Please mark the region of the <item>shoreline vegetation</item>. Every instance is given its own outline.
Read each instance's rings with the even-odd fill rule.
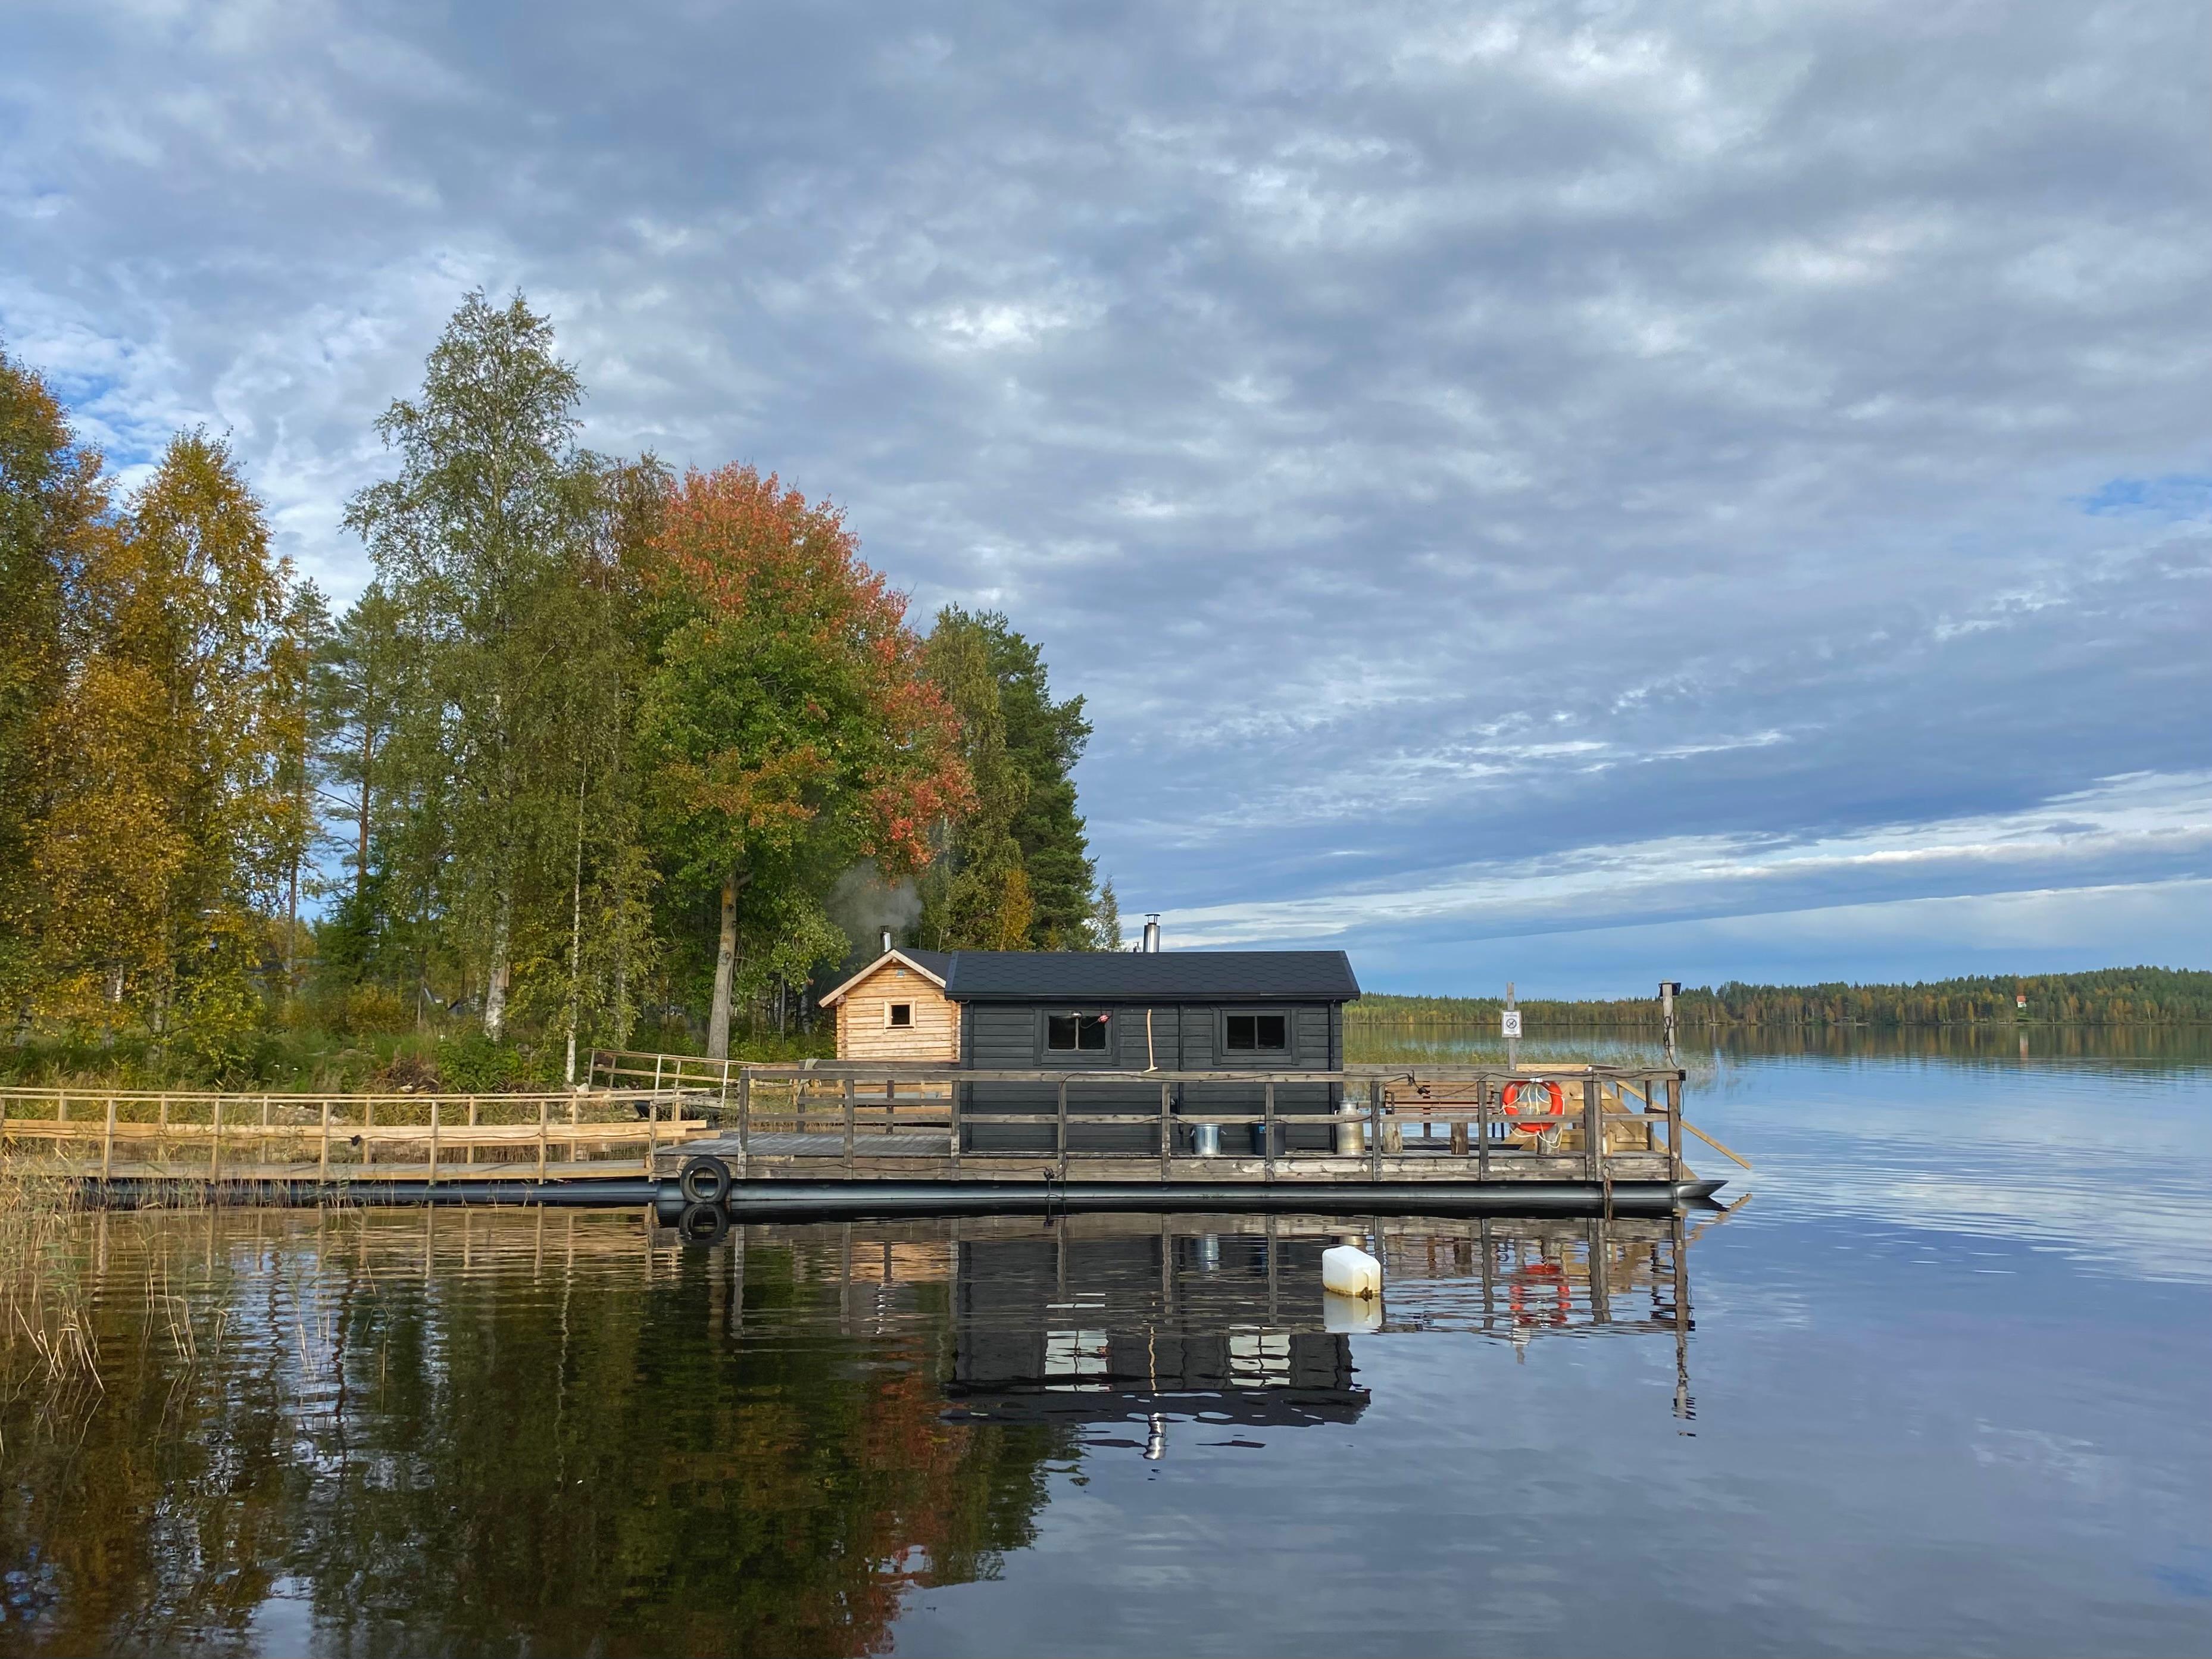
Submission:
[[[2212,971],[2142,966],[2055,975],[1974,976],[1905,984],[1774,986],[1727,982],[1717,988],[1686,988],[1676,1000],[1677,1024],[1681,1030],[1844,1026],[1882,1028],[2031,1024],[2126,1026],[2212,1024]],[[1366,1025],[1422,1026],[1496,1025],[1504,999],[1369,994],[1347,1009],[1347,1020]],[[1662,1018],[1656,996],[1638,999],[1517,999],[1525,1027],[1531,1030],[1660,1030]]]
[[[227,439],[198,428],[177,434],[136,488],[127,487],[36,369],[0,352],[0,1079],[259,1088],[544,1086],[571,1079],[592,1046],[781,1059],[820,1051],[816,998],[888,929],[924,949],[1120,949],[1117,901],[1093,863],[1072,774],[1092,732],[1080,697],[1055,696],[1041,651],[996,612],[949,605],[921,625],[833,502],[745,463],[678,473],[652,455],[602,455],[580,442],[586,389],[543,314],[476,292],[466,295],[428,355],[419,390],[362,419],[386,448],[386,474],[346,503],[372,580],[339,612],[277,552],[266,508]]]

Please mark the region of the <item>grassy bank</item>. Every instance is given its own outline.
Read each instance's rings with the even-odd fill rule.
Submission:
[[[565,1042],[494,1042],[475,1027],[459,1024],[444,1032],[392,1034],[301,1025],[270,1030],[218,1075],[191,1067],[141,1035],[91,1036],[60,1031],[34,1032],[23,1042],[0,1047],[0,1085],[36,1087],[168,1089],[217,1087],[286,1092],[343,1093],[404,1090],[485,1093],[558,1088],[565,1082]],[[809,1035],[780,1037],[770,1032],[740,1036],[732,1044],[735,1057],[762,1061],[786,1061],[834,1053],[834,1033],[821,1030]],[[653,1052],[698,1053],[702,1048],[681,1025],[635,1031],[628,1047]]]

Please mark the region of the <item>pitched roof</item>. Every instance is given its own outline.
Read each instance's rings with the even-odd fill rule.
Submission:
[[[820,999],[818,1006],[830,1006],[841,1000],[848,991],[890,962],[898,961],[915,969],[941,988],[945,984],[952,958],[952,953],[901,948],[886,952],[866,965]]]
[[[1106,952],[960,951],[951,953],[945,995],[956,1002],[1060,1000],[1134,1001],[1148,1000],[1338,1002],[1356,1000],[1361,994],[1346,953],[1334,951]]]

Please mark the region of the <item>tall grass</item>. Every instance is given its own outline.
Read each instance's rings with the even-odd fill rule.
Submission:
[[[0,1395],[12,1401],[30,1386],[52,1387],[82,1382],[97,1388],[99,1351],[91,1316],[91,1283],[84,1255],[76,1187],[57,1158],[18,1154],[0,1155]]]

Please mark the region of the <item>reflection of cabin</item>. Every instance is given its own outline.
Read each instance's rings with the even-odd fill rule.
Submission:
[[[1060,1228],[1045,1236],[960,1239],[952,1308],[957,1322],[954,1374],[945,1390],[963,1419],[1115,1421],[1159,1411],[1204,1414],[1207,1422],[1291,1426],[1355,1421],[1367,1405],[1367,1392],[1355,1383],[1348,1339],[1317,1329],[1284,1329],[1270,1306],[1277,1273],[1291,1280],[1302,1327],[1318,1311],[1322,1237],[1273,1243],[1264,1236],[1174,1237],[1164,1230],[1085,1237]]]
[[[1271,1072],[1337,1070],[1343,1060],[1343,1006],[1361,993],[1343,951],[1191,951],[1166,952],[955,952],[951,957],[945,993],[959,1008],[961,1056],[970,1068],[1070,1073],[1170,1071]],[[1071,1125],[1068,1143],[1079,1151],[1154,1151],[1161,1086],[1133,1079],[1072,1089],[1070,1112],[1129,1113],[1142,1123]],[[1055,1144],[1053,1125],[994,1125],[983,1121],[993,1113],[1031,1114],[1055,1109],[1055,1083],[963,1085],[969,1141],[979,1150],[1043,1150]],[[1263,1085],[1231,1081],[1170,1085],[1176,1110],[1257,1113],[1262,1105]],[[1278,1084],[1275,1110],[1291,1120],[1334,1112],[1341,1090],[1331,1084]],[[1283,1132],[1290,1146],[1327,1151],[1333,1144],[1332,1125],[1292,1123]]]
[[[952,957],[949,953],[897,949],[889,951],[822,998],[821,1006],[836,1010],[836,1055],[841,1060],[932,1062],[957,1062],[961,1054],[957,1010],[945,995],[945,977]]]

